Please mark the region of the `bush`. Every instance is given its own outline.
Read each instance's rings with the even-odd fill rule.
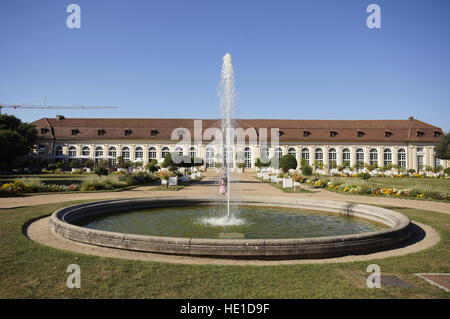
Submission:
[[[84,167],[92,169],[93,168],[95,164],[93,160],[88,160],[84,163]]]
[[[448,176],[450,176],[450,166],[448,169],[447,167],[444,171],[444,173]]]
[[[279,166],[284,172],[288,172],[290,168],[291,169],[296,169],[298,164],[296,158],[292,155],[288,154],[281,157],[279,161]]]
[[[368,173],[361,173],[357,176],[359,177],[366,182],[368,182],[368,181],[371,177],[372,176]]]
[[[77,160],[73,160],[69,162],[69,166],[70,168],[74,168],[76,169],[81,168],[81,163]]]
[[[109,174],[108,163],[107,161],[102,161],[94,166],[94,173],[100,177],[102,176],[106,176]]]
[[[306,165],[301,167],[302,175],[306,176],[310,176],[312,175],[312,171],[313,171],[312,167],[308,165]]]

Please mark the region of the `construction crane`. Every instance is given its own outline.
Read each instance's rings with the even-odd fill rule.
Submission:
[[[11,108],[15,109],[19,108],[30,109],[112,109],[119,108],[116,106],[88,106],[80,105],[68,106],[50,105],[46,105],[46,101],[47,97],[45,95],[43,104],[39,105],[33,105],[11,104],[4,104],[0,102],[0,115],[3,108]]]
[[[82,105],[68,106],[45,105],[26,105],[8,104],[4,104],[0,103],[0,115],[3,108],[11,108],[16,109],[20,108],[29,109],[112,109],[119,108],[116,106],[86,106]]]

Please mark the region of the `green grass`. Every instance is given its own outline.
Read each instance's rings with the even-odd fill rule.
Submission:
[[[362,180],[363,179],[352,177],[331,177],[326,179],[335,180],[340,180],[347,184],[354,185],[368,185],[380,187],[386,187],[388,188],[393,187],[403,189],[416,189],[424,191],[437,191],[446,193],[450,193],[450,179],[426,178],[400,178],[378,177],[371,177],[367,183]]]
[[[47,247],[31,241],[22,234],[22,226],[31,219],[50,214],[56,209],[78,202],[71,202],[12,209],[0,210],[0,298],[449,298],[449,294],[415,276],[416,272],[450,272],[450,215],[400,207],[394,209],[405,214],[414,220],[431,225],[440,233],[442,240],[435,246],[424,251],[404,256],[371,261],[340,264],[315,264],[276,266],[234,266],[186,265],[114,259],[80,254]],[[392,288],[370,289],[365,286],[367,266],[373,263],[380,265],[382,273],[396,275],[412,284],[414,288]],[[68,289],[65,284],[68,276],[67,265],[76,263],[81,267],[81,289]]]

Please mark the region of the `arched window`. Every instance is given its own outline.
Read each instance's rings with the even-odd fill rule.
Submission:
[[[156,159],[157,157],[157,152],[155,147],[150,147],[149,150],[149,156],[148,156],[150,160],[152,159]]]
[[[189,150],[189,155],[192,159],[192,157],[197,157],[197,152],[195,147],[191,146]]]
[[[244,150],[244,158],[245,168],[251,168],[252,163],[251,162],[251,151],[250,147],[246,147]]]
[[[275,154],[274,154],[277,159],[278,157],[278,159],[282,157],[282,149],[278,147],[278,148],[275,149]]]
[[[329,165],[331,167],[336,167],[337,163],[337,153],[335,148],[331,148],[328,153]]]
[[[356,151],[356,163],[360,165],[363,165],[365,161],[365,159],[364,150],[360,148],[359,147]]]
[[[70,146],[68,152],[69,157],[76,157],[77,153],[77,150],[75,146]]]
[[[161,158],[164,159],[170,152],[169,148],[167,147],[163,147],[161,151]]]
[[[370,155],[369,160],[370,160],[369,163],[371,165],[377,164],[378,162],[378,151],[375,149],[371,149],[369,155]]]
[[[342,152],[342,158],[343,166],[350,166],[351,160],[351,153],[349,149],[348,148],[344,148]]]
[[[261,161],[264,163],[268,163],[269,159],[269,151],[268,147],[263,147],[260,149],[260,153]]]
[[[45,145],[39,145],[37,149],[37,152],[38,156],[45,156],[45,154],[46,150]]]
[[[63,147],[61,146],[57,146],[55,149],[55,156],[63,156]]]
[[[295,153],[297,153],[295,148],[292,147],[288,149],[288,154],[294,156],[296,159],[297,155],[296,157],[297,154]]]
[[[142,161],[143,159],[144,151],[143,153],[143,148],[141,147],[137,147],[135,150],[135,160]]]
[[[108,152],[108,156],[111,157],[116,158],[117,156],[117,151],[116,147],[109,147]]]
[[[224,156],[226,165],[226,167],[231,168],[235,167],[234,166],[234,152],[232,148],[226,148],[224,152]]]
[[[121,157],[125,160],[130,160],[130,149],[127,147],[123,147],[121,151]]]
[[[305,160],[307,164],[310,164],[310,152],[308,148],[303,148],[301,152],[301,158]]]
[[[82,149],[81,154],[83,156],[90,156],[90,148],[88,146],[84,146]]]
[[[392,153],[390,149],[385,149],[384,152],[383,160],[384,159],[383,165],[385,166],[389,164],[392,164]]]
[[[96,159],[98,157],[102,157],[103,155],[103,148],[101,147],[97,147],[95,150],[95,155]]]
[[[183,156],[183,149],[180,147],[176,147],[175,150],[175,154],[176,152],[179,156]]]
[[[214,151],[212,147],[207,147],[206,150],[206,167],[209,168],[213,168],[214,166]]]
[[[405,149],[399,149],[398,152],[398,164],[400,168],[406,169],[407,167],[406,157],[406,153]]]
[[[324,164],[323,163],[323,152],[321,148],[317,148],[315,151],[315,162],[320,163]]]

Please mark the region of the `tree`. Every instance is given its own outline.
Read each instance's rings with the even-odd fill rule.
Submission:
[[[310,165],[305,165],[301,167],[302,175],[307,176],[311,176],[312,174],[313,169],[312,168]]]
[[[360,173],[358,176],[366,182],[368,182],[368,181],[371,177],[372,176],[368,173]]]
[[[296,169],[298,164],[296,158],[292,155],[289,154],[282,156],[279,161],[279,167],[286,173],[291,169]]]
[[[94,166],[94,173],[100,177],[103,175],[103,176],[107,176],[109,173],[109,165],[108,161],[104,160],[98,163]]]
[[[0,154],[0,164],[5,167],[12,168],[13,160],[21,156],[24,156],[32,152],[37,140],[37,130],[35,126],[31,124],[24,123],[19,119],[12,115],[2,114],[4,115],[0,115],[0,144],[2,151]]]
[[[443,135],[441,139],[435,148],[436,153],[436,157],[440,159],[450,159],[450,132],[448,132],[444,135]]]
[[[267,167],[270,166],[270,161],[266,161],[264,162],[260,160],[262,159],[258,158],[257,158],[254,165],[256,165],[254,166],[259,168],[263,167]]]
[[[172,161],[172,157],[171,153],[168,153],[165,157],[163,163],[160,165],[164,168],[167,168],[171,166],[174,166],[174,162]]]
[[[95,163],[93,160],[90,159],[84,162],[84,167],[92,169],[94,167]]]
[[[117,159],[117,167],[120,168],[124,169],[128,169],[132,164],[129,160],[124,159],[123,157],[119,156]]]

